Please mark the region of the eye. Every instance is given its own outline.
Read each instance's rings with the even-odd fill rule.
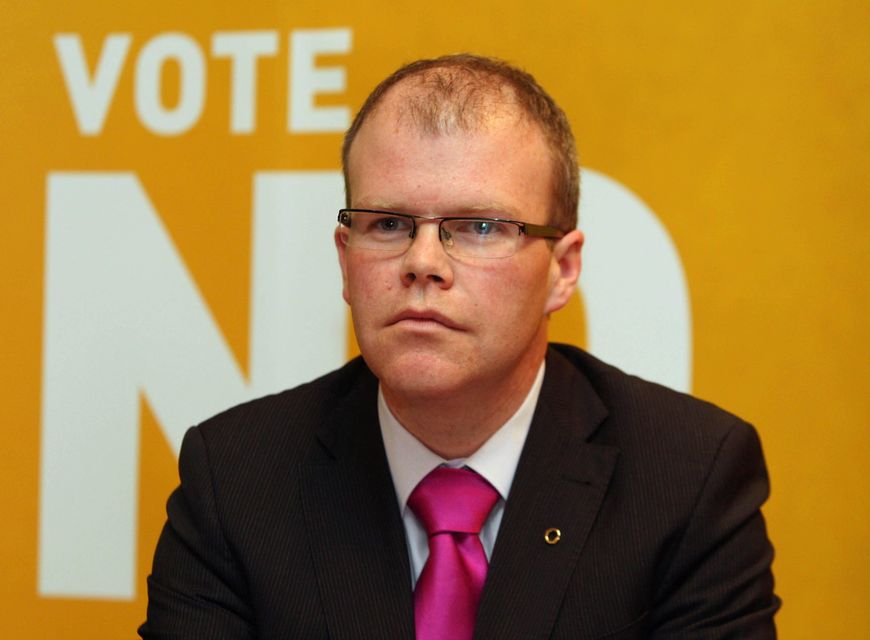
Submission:
[[[508,232],[505,224],[492,220],[456,220],[452,227],[452,232],[469,237],[492,237],[502,235]]]
[[[381,215],[373,215],[369,220],[366,226],[366,232],[380,234],[409,233],[411,228],[411,223],[409,220],[399,216]]]
[[[471,231],[479,235],[490,235],[498,231],[497,224],[487,221],[477,221],[471,224]]]
[[[377,221],[377,226],[380,230],[387,231],[395,230],[399,228],[399,219],[395,218],[383,218]]]

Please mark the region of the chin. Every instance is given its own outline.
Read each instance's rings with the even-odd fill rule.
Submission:
[[[456,360],[448,355],[423,351],[404,351],[392,356],[384,357],[366,358],[367,363],[384,386],[393,392],[408,398],[415,397],[421,398],[442,396],[456,392],[471,382],[470,365],[465,359]]]

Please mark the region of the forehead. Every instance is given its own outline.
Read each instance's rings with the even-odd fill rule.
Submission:
[[[475,209],[498,209],[532,222],[530,216],[538,213],[548,220],[553,171],[549,149],[539,126],[528,118],[511,101],[495,100],[486,105],[476,104],[473,118],[467,110],[454,113],[430,113],[428,122],[422,121],[419,92],[399,86],[387,93],[359,130],[349,153],[347,171],[353,206],[385,207],[412,209],[434,214],[454,208]]]

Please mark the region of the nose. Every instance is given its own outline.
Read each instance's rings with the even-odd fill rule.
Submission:
[[[439,225],[437,221],[425,222],[418,220],[415,238],[407,251],[403,256],[401,278],[403,285],[408,286],[416,282],[422,284],[431,282],[444,289],[452,287],[453,277],[453,266],[443,247],[439,235]]]

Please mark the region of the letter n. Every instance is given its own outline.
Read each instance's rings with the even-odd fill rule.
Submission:
[[[235,403],[303,381],[340,363],[345,356],[343,304],[330,234],[335,222],[331,212],[340,206],[341,178],[337,172],[267,173],[254,179],[254,249],[252,259],[251,360],[250,381],[245,377],[138,179],[131,173],[54,173],[48,174],[44,327],[38,591],[44,596],[128,599],[135,597],[140,398],[145,395],[175,452],[187,427]],[[312,259],[323,268],[299,267]]]

